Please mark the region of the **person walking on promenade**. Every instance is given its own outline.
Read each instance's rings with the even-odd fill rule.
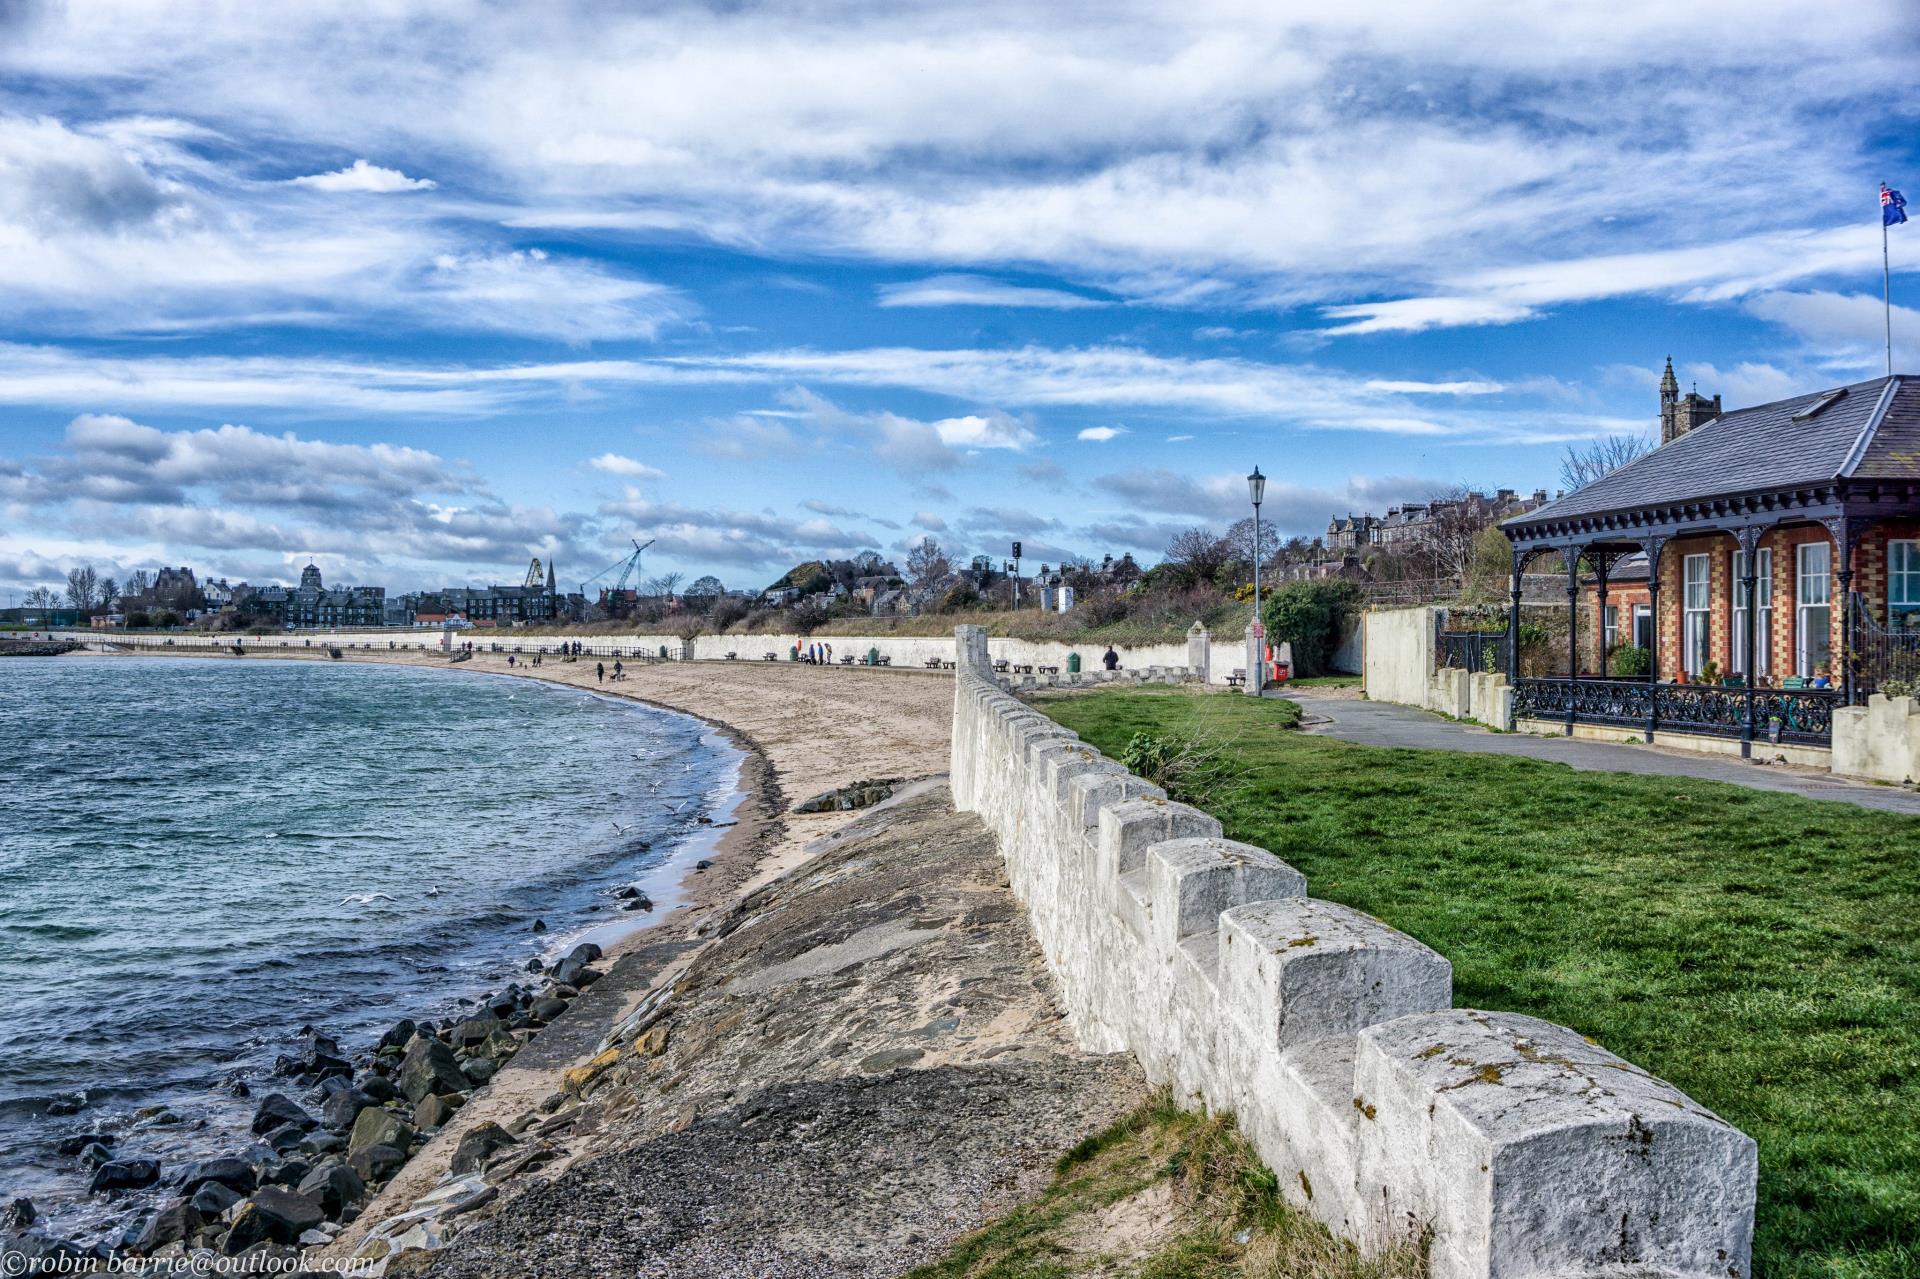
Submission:
[[[1118,669],[1120,662],[1118,654],[1110,643],[1102,659],[1103,664],[1106,670],[1113,671]]]
[[[596,670],[597,682],[605,682],[605,666],[604,662],[596,662]]]
[[[515,665],[515,659],[514,655],[510,654],[508,656],[508,664],[511,670]]]
[[[825,659],[824,664],[830,666],[833,659],[831,642],[827,642],[824,647],[825,651],[824,655]]]
[[[614,672],[613,677],[616,681],[623,678],[624,667],[622,661],[616,660],[614,664]]]

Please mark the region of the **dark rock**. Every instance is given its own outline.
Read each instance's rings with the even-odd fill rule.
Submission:
[[[200,1185],[191,1195],[190,1202],[204,1219],[211,1220],[219,1218],[233,1205],[239,1202],[244,1195],[218,1181],[209,1181]]]
[[[568,1005],[564,1000],[548,995],[534,1002],[530,1011],[534,1017],[546,1022],[551,1022],[567,1009]]]
[[[390,1047],[403,1048],[417,1031],[419,1025],[411,1019],[403,1018],[388,1029],[379,1041],[378,1047]]]
[[[79,1154],[90,1145],[109,1145],[117,1141],[114,1134],[101,1132],[74,1134],[61,1139],[54,1147],[59,1155],[72,1157]]]
[[[362,1199],[366,1193],[365,1183],[353,1169],[343,1163],[333,1163],[316,1168],[299,1184],[298,1193],[316,1202],[327,1217],[337,1219],[342,1211]]]
[[[400,1090],[409,1100],[416,1103],[431,1093],[466,1090],[467,1083],[451,1050],[436,1040],[416,1038],[402,1063],[398,1080]]]
[[[412,1129],[395,1115],[378,1108],[369,1108],[361,1112],[353,1127],[348,1146],[350,1153],[377,1145],[385,1145],[401,1150],[406,1149],[413,1135]]]
[[[97,1139],[88,1141],[78,1152],[79,1161],[82,1166],[89,1169],[97,1168],[113,1159],[113,1151]]]
[[[567,958],[578,960],[585,964],[595,962],[603,957],[603,951],[597,944],[590,942],[582,942],[569,952]]]
[[[228,1080],[221,1087],[233,1097],[244,1099],[251,1097],[252,1093],[249,1084],[243,1079],[237,1077]]]
[[[108,1191],[143,1188],[157,1182],[161,1174],[158,1160],[150,1158],[113,1159],[98,1166],[89,1187],[89,1194],[96,1194]]]
[[[305,1137],[304,1130],[297,1124],[287,1123],[263,1135],[263,1139],[276,1153],[284,1155],[299,1149]]]
[[[5,1209],[0,1211],[0,1225],[10,1230],[23,1230],[31,1226],[38,1217],[37,1209],[30,1199],[23,1197],[18,1197],[9,1202]]]
[[[282,1093],[272,1093],[262,1101],[256,1111],[252,1124],[252,1132],[258,1136],[286,1124],[296,1124],[303,1130],[317,1126],[319,1121]]]
[[[544,965],[540,959],[536,957],[528,959],[525,969],[525,971],[531,974],[538,974],[544,972]]]
[[[378,1101],[368,1093],[356,1087],[346,1087],[334,1093],[323,1106],[321,1117],[326,1127],[338,1131],[344,1131],[351,1128],[361,1111],[370,1106],[378,1106]]]
[[[578,988],[584,988],[598,981],[603,974],[590,968],[581,970],[570,984]]]
[[[78,1113],[82,1106],[80,1101],[69,1098],[63,1098],[54,1101],[47,1106],[46,1113],[50,1116],[68,1116]]]
[[[570,957],[556,963],[550,973],[557,982],[577,986],[581,984],[580,977],[586,970],[585,962]]]
[[[184,1241],[203,1224],[203,1216],[188,1199],[176,1199],[151,1214],[137,1229],[130,1231],[126,1243],[131,1250],[142,1255],[149,1255],[166,1244]]]
[[[338,1133],[326,1132],[310,1137],[305,1144],[306,1149],[316,1154],[325,1154],[345,1151],[347,1147],[346,1137]]]
[[[395,1101],[400,1095],[399,1090],[392,1081],[382,1074],[371,1072],[362,1073],[355,1085],[365,1094],[377,1102]]]
[[[491,1080],[499,1069],[497,1061],[487,1057],[474,1057],[462,1063],[461,1069],[466,1078],[476,1086],[484,1084]]]
[[[536,919],[531,926],[531,931],[535,933],[541,933],[547,931],[547,926],[543,920]]]
[[[483,1043],[495,1034],[505,1031],[505,1025],[497,1016],[484,1016],[461,1021],[450,1033],[451,1044],[456,1048],[470,1048]]]
[[[405,1153],[391,1146],[375,1145],[350,1153],[347,1160],[348,1166],[369,1184],[384,1183],[407,1162]]]
[[[439,1096],[430,1094],[416,1105],[413,1112],[413,1122],[417,1128],[438,1128],[444,1125],[453,1112]]]
[[[267,1187],[258,1191],[241,1205],[220,1250],[224,1255],[235,1256],[263,1242],[292,1245],[303,1232],[319,1225],[325,1218],[318,1203],[304,1195],[273,1187]]]
[[[624,903],[622,909],[629,912],[638,911],[646,911],[650,912],[653,908],[653,904],[650,898],[643,895],[639,897]]]
[[[713,864],[711,860],[707,859],[700,859],[696,863],[695,870],[702,871],[709,869]]]
[[[246,1161],[232,1157],[221,1157],[197,1162],[188,1166],[175,1183],[184,1192],[190,1194],[202,1185],[210,1182],[219,1184],[244,1195],[252,1191],[258,1183],[255,1171]]]
[[[452,1158],[450,1169],[454,1175],[459,1176],[482,1170],[489,1159],[498,1151],[519,1144],[516,1140],[497,1124],[485,1121],[463,1135]]]
[[[32,1230],[0,1240],[0,1257],[7,1261],[5,1273],[15,1273],[13,1259],[17,1255],[28,1262],[25,1272],[46,1274],[79,1273],[93,1256],[73,1241],[55,1238],[37,1230]]]
[[[262,1170],[261,1181],[262,1186],[274,1185],[286,1187],[295,1186],[308,1175],[312,1167],[308,1161],[298,1158],[288,1158],[267,1166]]]

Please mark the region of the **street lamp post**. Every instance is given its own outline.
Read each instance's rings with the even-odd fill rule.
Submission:
[[[1248,688],[1257,697],[1264,687],[1264,660],[1265,646],[1264,625],[1261,615],[1260,563],[1261,555],[1261,533],[1260,508],[1262,504],[1266,479],[1257,466],[1247,478],[1250,496],[1254,512],[1253,561],[1253,620],[1249,628],[1249,645]]]

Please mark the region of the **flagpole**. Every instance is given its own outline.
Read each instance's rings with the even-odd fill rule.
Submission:
[[[1885,214],[1883,212],[1883,300],[1885,312],[1885,333],[1887,374],[1890,378],[1893,374],[1891,350],[1890,268],[1888,246],[1888,227]]]

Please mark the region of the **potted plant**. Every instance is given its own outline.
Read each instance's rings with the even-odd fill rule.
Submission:
[[[1721,683],[1721,674],[1716,662],[1710,659],[1703,665],[1700,674],[1700,683],[1708,685],[1717,685]]]

